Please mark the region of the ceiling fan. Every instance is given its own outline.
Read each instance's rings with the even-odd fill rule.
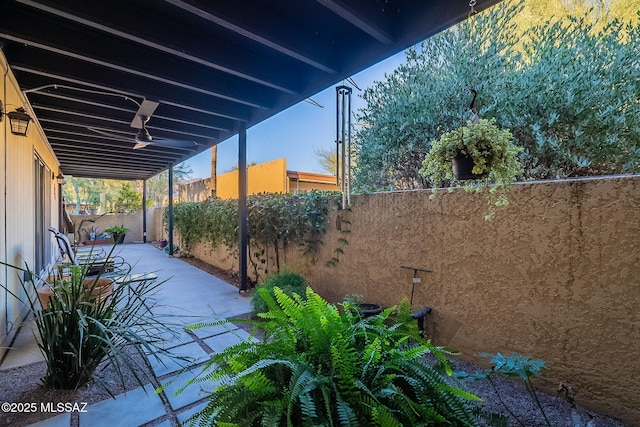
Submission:
[[[136,143],[133,149],[138,149],[143,148],[149,145],[156,145],[172,147],[187,148],[191,148],[198,145],[195,141],[185,140],[163,139],[153,139],[146,127],[146,123],[151,119],[151,116],[159,104],[158,102],[147,100],[145,99],[139,106],[138,110],[134,118],[130,124],[132,128],[139,129],[134,139]]]
[[[145,98],[141,104],[129,98],[128,99],[134,102],[138,105],[138,110],[130,124],[131,127],[139,130],[134,137],[135,144],[133,149],[140,149],[150,145],[181,148],[192,148],[198,145],[195,141],[189,140],[161,139],[156,139],[152,137],[146,127],[146,123],[148,123],[153,113],[159,104],[158,102],[147,100]],[[91,127],[86,127],[90,130],[101,135],[120,140],[130,141],[130,136],[122,134],[119,131],[109,132],[102,129]]]

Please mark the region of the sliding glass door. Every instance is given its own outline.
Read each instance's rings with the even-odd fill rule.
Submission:
[[[34,217],[34,232],[35,240],[34,244],[35,252],[34,266],[33,267],[35,272],[40,272],[44,270],[51,258],[51,236],[47,229],[51,226],[52,186],[51,171],[44,163],[36,153],[34,156],[34,171],[35,175],[34,180],[35,186]]]

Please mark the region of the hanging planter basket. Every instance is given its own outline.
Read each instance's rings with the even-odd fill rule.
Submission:
[[[452,160],[452,169],[454,177],[458,180],[475,180],[485,178],[489,173],[475,174],[472,172],[474,167],[474,159],[461,152],[458,152],[456,156]]]

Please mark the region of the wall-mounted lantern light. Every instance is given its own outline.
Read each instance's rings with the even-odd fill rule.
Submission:
[[[28,131],[29,125],[32,120],[32,118],[28,115],[23,107],[19,107],[13,112],[6,113],[6,115],[9,119],[11,132],[13,134],[22,136],[26,136]],[[0,121],[2,121],[3,115],[5,115],[1,100],[0,102]]]
[[[65,178],[62,174],[63,173],[59,173],[57,177],[56,178],[57,183],[60,185],[64,185],[66,183]]]

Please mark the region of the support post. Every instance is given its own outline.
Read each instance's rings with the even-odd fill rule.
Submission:
[[[142,205],[142,210],[143,232],[143,243],[147,243],[147,213],[146,209],[147,201],[147,180],[143,180],[143,184]]]
[[[247,182],[246,136],[246,123],[241,123],[239,131],[239,155],[238,160],[239,182],[238,202],[239,204],[238,216],[239,226],[239,268],[240,286],[239,291],[240,293],[249,291],[248,284],[247,269],[248,223],[247,196],[248,189]]]
[[[173,251],[174,244],[173,246],[173,165],[168,170],[168,192],[169,190],[168,199],[168,234],[169,256],[173,256],[174,252]]]

